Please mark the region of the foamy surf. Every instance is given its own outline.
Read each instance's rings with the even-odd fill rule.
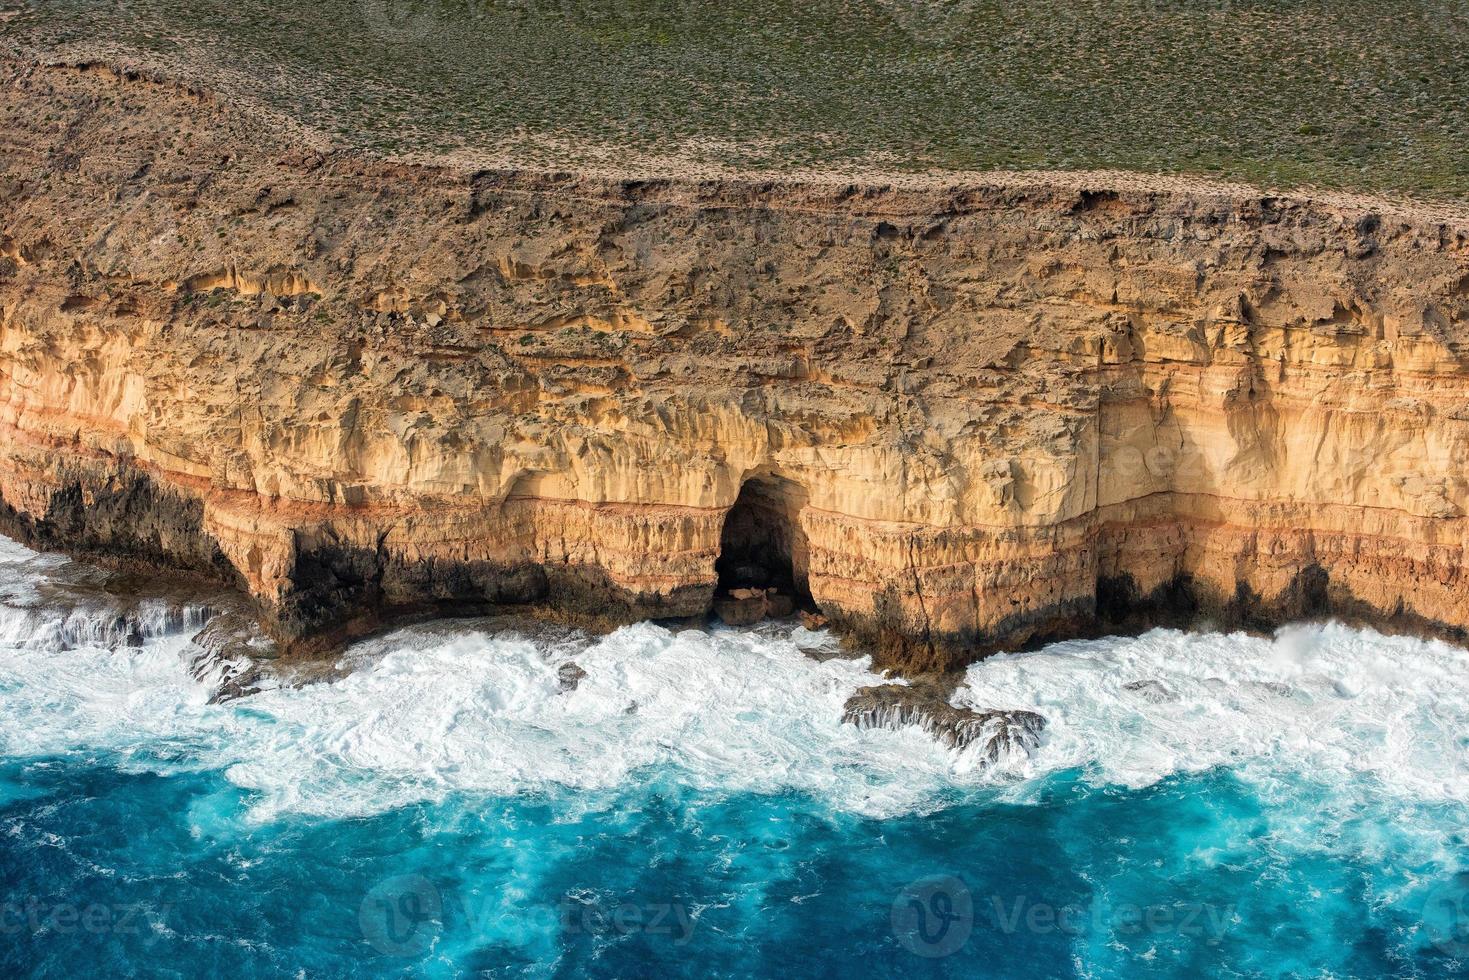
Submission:
[[[946,749],[920,730],[860,730],[841,721],[845,702],[857,689],[882,681],[865,658],[832,657],[833,638],[790,626],[679,631],[644,622],[597,638],[570,631],[521,632],[487,624],[445,622],[395,631],[349,648],[326,679],[281,682],[233,703],[211,703],[221,666],[200,670],[195,639],[207,609],[147,603],[122,618],[105,602],[59,610],[41,599],[80,573],[69,563],[3,542],[0,551],[0,753],[15,757],[111,752],[125,768],[220,771],[248,793],[253,820],[283,815],[363,816],[456,793],[511,797],[560,790],[602,792],[632,785],[652,774],[704,793],[806,793],[836,810],[880,818],[927,811],[971,790],[996,789],[1019,801],[1046,775],[1078,769],[1092,782],[1138,788],[1174,775],[1228,765],[1249,778],[1331,778],[1414,799],[1465,802],[1469,796],[1469,679],[1460,648],[1332,625],[1290,628],[1271,638],[1155,630],[1140,637],[1055,644],[1038,652],[995,657],[971,667],[954,703],[979,709],[1030,709],[1049,720],[1038,748],[986,765],[975,754]],[[568,691],[559,671],[572,661],[586,674]]]
[[[1358,784],[1366,790],[1427,801],[1469,801],[1469,651],[1444,643],[1382,634],[1331,623],[1283,628],[1272,637],[1154,630],[1138,637],[1057,643],[1037,652],[999,656],[971,666],[958,700],[979,704],[998,702],[1039,711],[1049,722],[1040,751],[1016,765],[1028,777],[1063,769],[1083,769],[1093,781],[1138,788],[1176,774],[1226,766],[1263,781],[1283,773]]]
[[[284,812],[356,817],[457,792],[511,796],[557,789],[607,790],[633,783],[649,770],[665,771],[688,788],[726,792],[800,790],[831,799],[838,808],[879,815],[911,812],[975,768],[917,731],[862,732],[841,723],[842,705],[857,688],[880,680],[865,659],[813,658],[811,652],[831,653],[831,637],[787,626],[744,630],[674,630],[643,623],[597,638],[571,633],[533,635],[454,622],[399,630],[348,649],[329,680],[284,684],[226,704],[210,703],[219,678],[196,669],[199,613],[147,604],[148,615],[123,614],[106,597],[57,605],[57,591],[85,568],[6,543],[0,564],[12,602],[0,605],[0,752],[14,758],[101,751],[118,755],[120,765],[162,771],[221,768],[237,786],[253,791],[250,815],[262,820]],[[572,691],[563,690],[558,669],[572,658],[586,674]]]
[[[100,749],[131,755],[130,764],[158,768],[158,758],[143,749],[164,739],[188,753],[163,767],[225,768],[230,781],[257,794],[250,813],[259,820],[287,811],[324,816],[360,816],[457,792],[510,796],[558,789],[615,790],[656,769],[690,788],[723,792],[799,790],[830,799],[839,808],[877,815],[910,812],[961,777],[965,762],[918,731],[865,733],[840,722],[844,702],[857,688],[878,680],[864,660],[813,660],[799,644],[825,642],[825,637],[791,631],[676,631],[641,623],[600,638],[545,643],[511,631],[429,628],[401,630],[348,653],[340,679],[279,687],[225,704],[210,704],[206,689],[181,668],[184,640],[158,642],[140,650],[72,650],[60,655],[13,648],[0,655],[0,745],[7,754],[41,755]],[[562,691],[557,668],[570,654],[587,674],[572,691]],[[38,685],[24,680],[27,670],[40,667],[49,680]]]

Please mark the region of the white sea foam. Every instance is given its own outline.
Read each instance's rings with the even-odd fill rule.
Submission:
[[[793,787],[830,797],[840,805],[870,813],[908,812],[973,767],[917,731],[861,732],[839,721],[845,700],[858,687],[879,681],[866,660],[809,657],[804,649],[831,643],[825,634],[790,628],[676,631],[641,623],[600,638],[562,638],[554,642],[451,623],[405,629],[351,648],[343,658],[340,679],[282,686],[222,705],[209,704],[210,689],[190,672],[189,630],[149,635],[140,647],[127,645],[103,630],[77,631],[83,641],[68,649],[47,626],[48,607],[0,608],[20,635],[30,626],[45,634],[0,638],[0,754],[21,757],[65,752],[116,752],[125,766],[222,769],[239,786],[258,791],[252,811],[259,818],[282,810],[335,815],[364,814],[460,790],[501,795],[557,788],[610,789],[656,767],[699,789],[774,791]],[[0,553],[0,575],[36,579],[35,555]],[[570,656],[588,673],[574,691],[562,692],[556,668]]]
[[[855,688],[876,679],[862,662],[836,659],[817,664],[785,632],[671,630],[641,623],[590,643],[574,659],[588,673],[573,692],[560,692],[554,661],[533,640],[476,632],[430,638],[409,630],[394,635],[390,653],[336,683],[284,689],[250,699],[250,710],[271,716],[270,732],[229,774],[238,784],[261,790],[276,805],[305,810],[375,808],[390,800],[420,799],[454,789],[506,794],[557,787],[611,790],[657,768],[691,786],[714,791],[804,789],[864,811],[888,813],[912,809],[950,776],[952,757],[916,731],[874,740],[839,722],[843,703]]]
[[[1356,781],[1413,799],[1469,801],[1469,653],[1454,647],[1332,626],[1284,629],[1275,639],[1156,630],[1138,638],[1061,643],[1033,653],[996,657],[972,667],[956,701],[982,708],[1030,708],[1049,719],[1040,749],[986,771],[972,754],[949,752],[919,731],[861,731],[840,721],[844,701],[859,687],[879,681],[866,659],[813,659],[805,649],[832,643],[830,636],[798,629],[674,630],[643,623],[600,637],[530,637],[488,627],[449,623],[404,629],[353,647],[340,661],[337,679],[283,685],[225,704],[209,704],[210,689],[191,674],[189,630],[160,629],[133,647],[84,630],[74,648],[13,634],[11,616],[42,612],[5,596],[45,592],[43,578],[57,567],[0,539],[0,660],[0,755],[112,752],[124,766],[161,770],[213,769],[250,791],[251,816],[263,820],[284,812],[357,816],[461,791],[496,795],[543,791],[617,789],[654,775],[712,792],[802,790],[844,810],[883,816],[931,808],[965,787],[995,783],[1020,800],[1044,774],[1079,768],[1093,781],[1143,787],[1173,773],[1228,765],[1262,780],[1298,774]],[[575,690],[563,693],[556,669],[571,658],[587,672]]]
[[[461,790],[495,795],[562,788],[617,789],[656,767],[690,786],[716,791],[804,789],[865,813],[888,814],[912,810],[965,771],[965,763],[918,731],[868,733],[840,723],[843,702],[858,687],[878,680],[863,660],[812,660],[788,631],[675,631],[642,623],[581,644],[575,660],[587,673],[575,690],[563,693],[548,645],[518,635],[467,629],[406,629],[373,642],[380,655],[350,654],[356,668],[339,680],[280,687],[223,705],[207,704],[207,692],[181,669],[177,642],[117,651],[76,650],[61,654],[19,648],[0,654],[0,748],[7,754],[38,754],[100,748],[122,751],[131,765],[225,768],[233,783],[260,792],[253,813],[264,818],[282,810],[335,815],[364,814]],[[176,750],[161,759],[160,743]]]
[[[1225,766],[1263,781],[1285,774],[1330,778],[1414,800],[1469,802],[1469,651],[1443,643],[1384,635],[1334,624],[1284,627],[1272,639],[1245,635],[1154,630],[1139,637],[1058,643],[1036,652],[999,656],[971,666],[957,700],[974,705],[998,704],[1034,709],[1049,719],[1040,750],[1016,767],[1029,776],[1067,768],[1083,768],[1094,781],[1140,788],[1175,773]]]

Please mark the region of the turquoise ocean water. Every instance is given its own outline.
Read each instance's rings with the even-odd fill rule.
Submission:
[[[1035,709],[1049,720],[1040,748],[989,768],[916,732],[860,731],[839,722],[844,698],[874,678],[866,661],[834,657],[831,637],[785,626],[692,632],[642,624],[599,638],[463,620],[404,629],[353,647],[329,671],[270,673],[258,694],[210,704],[221,671],[190,641],[210,612],[163,598],[121,608],[74,564],[4,543],[0,548],[0,975],[463,976],[1451,976],[1469,969],[1469,653],[1450,646],[1326,625],[1291,627],[1273,637],[1156,631],[1137,638],[1066,643],[976,664],[956,699],[973,706]],[[575,691],[561,691],[555,669],[570,658],[588,673]]]

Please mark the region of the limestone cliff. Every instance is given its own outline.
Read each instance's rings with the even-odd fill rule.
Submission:
[[[46,545],[209,570],[249,589],[286,641],[338,634],[395,609],[518,603],[607,618],[702,615],[712,604],[722,548],[766,557],[831,620],[903,667],[948,667],[1000,645],[1188,611],[1258,622],[1329,611],[1460,633],[1469,622],[1465,548],[1469,540],[1469,226],[1397,210],[1225,192],[1090,188],[1038,180],[903,188],[818,183],[627,181],[408,166],[283,143],[256,119],[198,92],[94,69],[8,64],[0,77],[0,488],[10,529]]]

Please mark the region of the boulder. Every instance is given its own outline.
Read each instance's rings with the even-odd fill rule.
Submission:
[[[795,610],[795,604],[793,598],[774,589],[768,589],[766,593],[766,615],[770,618],[784,618],[790,616]]]
[[[714,612],[723,623],[733,626],[747,626],[760,622],[766,615],[766,597],[763,590],[747,589],[735,589],[726,596],[716,598],[714,602]]]
[[[574,691],[578,686],[581,680],[587,676],[587,672],[576,663],[572,661],[567,661],[559,666],[557,670],[560,691],[564,693]]]
[[[823,614],[803,611],[799,615],[801,624],[805,629],[813,631],[826,627],[828,623],[827,619]]]

